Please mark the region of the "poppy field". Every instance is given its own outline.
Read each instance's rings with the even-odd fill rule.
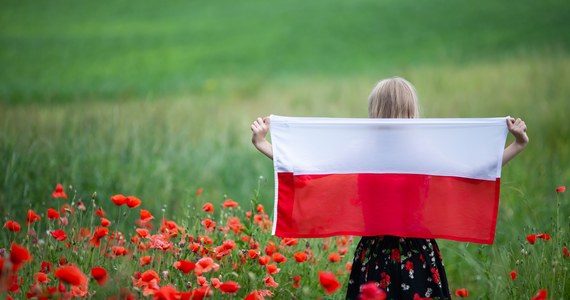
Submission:
[[[570,36],[569,1],[519,1],[516,5],[495,1],[394,1],[390,0],[254,2],[217,1],[204,3],[175,0],[159,5],[152,1],[103,1],[88,3],[66,0],[41,2],[0,1],[0,133],[0,299],[344,299],[353,256],[359,237],[342,236],[325,239],[282,239],[271,235],[274,189],[272,162],[251,146],[250,122],[263,115],[367,118],[367,95],[380,78],[403,76],[417,87],[422,118],[522,117],[528,125],[529,146],[502,169],[500,202],[494,244],[488,245],[438,240],[452,296],[461,299],[570,299],[570,175]],[[384,299],[379,283],[363,285],[361,299]]]

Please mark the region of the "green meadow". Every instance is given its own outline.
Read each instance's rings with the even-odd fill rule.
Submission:
[[[219,204],[228,197],[247,207],[260,181],[260,202],[272,212],[274,183],[271,162],[252,147],[249,127],[254,118],[271,114],[296,116],[367,117],[367,95],[379,79],[397,75],[412,81],[420,95],[422,117],[495,117],[508,115],[525,119],[531,144],[503,169],[500,206],[495,244],[485,245],[440,241],[451,290],[465,287],[474,299],[523,299],[532,297],[540,289],[548,289],[550,299],[570,298],[570,258],[562,257],[562,246],[570,246],[570,200],[567,194],[556,194],[555,187],[570,184],[570,5],[568,1],[520,1],[509,3],[497,1],[308,1],[171,1],[163,3],[144,1],[0,1],[0,214],[25,224],[25,212],[30,208],[44,212],[56,183],[63,183],[69,195],[88,203],[94,191],[104,202],[113,194],[137,195],[155,215],[165,214],[181,223],[192,224],[180,211],[202,205],[195,198],[197,188],[204,188],[202,200]],[[531,245],[524,239],[527,234],[549,232],[554,239]],[[508,274],[515,269],[520,277],[513,281]],[[1,239],[0,249],[7,246],[6,239]]]

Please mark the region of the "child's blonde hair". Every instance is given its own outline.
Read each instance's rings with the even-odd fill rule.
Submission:
[[[419,104],[417,95],[414,87],[411,83],[404,79],[399,77],[393,77],[387,79],[381,80],[373,89],[369,97],[369,105],[368,110],[370,118],[419,118]]]

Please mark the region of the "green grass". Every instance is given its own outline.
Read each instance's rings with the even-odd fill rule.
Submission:
[[[570,260],[560,260],[560,244],[569,244],[568,196],[560,199],[565,236],[546,245],[529,246],[523,237],[531,233],[555,232],[556,196],[553,188],[570,183],[570,122],[566,121],[570,105],[570,26],[566,19],[570,5],[561,1],[503,3],[488,1],[475,4],[467,2],[359,1],[332,3],[326,1],[274,3],[237,3],[226,1],[212,3],[172,2],[165,6],[148,2],[77,3],[73,2],[4,2],[0,18],[0,214],[21,221],[27,208],[42,210],[53,204],[49,194],[57,182],[73,186],[78,198],[87,202],[95,191],[103,202],[115,193],[136,194],[155,215],[164,208],[169,218],[184,220],[186,207],[200,205],[194,197],[197,187],[204,187],[203,200],[219,204],[227,196],[245,205],[253,195],[260,175],[264,177],[259,200],[272,212],[273,186],[272,163],[251,147],[249,126],[254,117],[272,114],[304,116],[366,117],[367,95],[378,79],[399,74],[417,85],[424,117],[468,117],[521,116],[527,123],[531,141],[527,149],[503,170],[500,208],[495,245],[490,246],[440,241],[451,288],[467,287],[474,299],[530,298],[540,288],[549,288],[552,299],[568,298],[570,280],[561,275]],[[520,281],[506,280],[511,269],[518,269]],[[564,266],[556,273],[550,271],[554,264]]]
[[[9,103],[102,100],[133,98],[161,99],[164,95],[183,94],[207,89],[208,80],[232,79],[262,81],[273,77],[379,75],[383,72],[451,62],[460,63],[507,57],[514,54],[554,48],[568,50],[570,46],[570,26],[566,19],[570,11],[570,4],[566,1],[520,1],[515,4],[493,1],[453,1],[352,1],[348,2],[312,1],[296,1],[280,2],[254,1],[243,3],[225,0],[213,2],[171,1],[167,4],[158,4],[153,1],[114,1],[87,3],[72,1],[37,2],[33,1],[3,1],[0,17],[0,101]]]

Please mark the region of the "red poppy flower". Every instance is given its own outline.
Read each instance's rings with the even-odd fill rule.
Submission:
[[[329,262],[334,262],[332,263],[339,262],[340,262],[341,258],[339,254],[335,252],[330,254],[328,260],[329,258]]]
[[[83,273],[75,264],[69,264],[56,269],[54,273],[55,277],[59,279],[64,282],[74,286],[78,286],[83,284],[87,281],[87,277]]]
[[[279,272],[280,270],[280,268],[276,268],[278,267],[274,264],[267,264],[266,267],[268,274],[275,274]]]
[[[219,288],[223,293],[232,294],[236,293],[240,288],[239,284],[233,281],[229,281],[221,284]]]
[[[150,234],[148,230],[143,228],[137,228],[136,231],[138,235],[142,238],[146,238],[150,236]]]
[[[532,300],[546,300],[547,298],[547,290],[543,289],[540,289],[537,294],[530,299]]]
[[[36,279],[36,282],[42,283],[46,283],[50,281],[48,277],[47,278],[47,274],[42,272],[39,272],[34,274],[34,278]]]
[[[100,246],[100,240],[106,236],[107,236],[109,231],[108,228],[102,227],[98,227],[94,232],[92,237],[90,241],[91,245],[98,247]]]
[[[104,218],[101,218],[101,226],[104,227],[108,227],[112,224],[111,223],[108,219]]]
[[[293,246],[298,244],[298,239],[294,238],[283,238],[281,241],[282,244],[286,246]]]
[[[536,235],[535,234],[531,234],[531,235],[526,236],[527,241],[532,245],[534,245],[536,239]]]
[[[111,199],[114,204],[118,206],[121,206],[127,203],[127,199],[124,195],[120,194],[119,194],[112,196]]]
[[[11,220],[7,220],[3,227],[10,231],[15,232],[20,232],[21,228],[20,224],[18,222]]]
[[[174,263],[174,267],[178,269],[184,273],[187,274],[191,271],[195,269],[196,265],[193,262],[185,260],[180,260],[175,262]]]
[[[332,294],[336,292],[341,286],[336,277],[333,273],[329,272],[324,272],[320,271],[318,272],[319,276],[319,281],[321,285],[325,290],[326,294]]]
[[[564,186],[559,186],[561,187],[557,187],[556,190],[557,193],[564,193],[566,191],[566,187]]]
[[[248,251],[248,255],[251,259],[255,259],[256,258],[259,256],[259,252],[255,250],[251,249],[249,250]]]
[[[214,207],[212,203],[208,202],[206,203],[202,206],[202,210],[206,212],[213,213],[214,211]]]
[[[512,280],[515,280],[517,278],[517,274],[516,271],[512,270],[514,271],[512,271],[509,273]]]
[[[265,252],[266,254],[271,256],[274,252],[278,252],[278,248],[274,243],[270,241],[266,246],[265,248]]]
[[[204,257],[200,259],[199,259],[196,264],[195,272],[197,275],[201,275],[202,273],[209,272],[212,270],[216,271],[219,269],[219,265],[215,263],[214,262],[212,258],[208,257]]]
[[[91,270],[91,274],[94,279],[96,280],[99,285],[100,286],[104,286],[107,282],[109,278],[107,271],[103,268],[101,267],[93,267]]]
[[[260,256],[258,259],[258,263],[261,265],[267,265],[269,263],[270,259],[270,257],[268,256]]]
[[[277,252],[272,255],[272,258],[275,263],[279,263],[286,262],[287,260],[287,258],[281,254]]]
[[[32,257],[29,252],[25,246],[21,246],[13,242],[11,245],[10,252],[10,258],[9,258],[13,265],[12,269],[15,273],[20,268],[23,263],[27,262],[32,260]]]
[[[467,289],[463,288],[462,288],[460,289],[459,289],[455,291],[455,295],[458,297],[468,297],[468,293]]]
[[[350,261],[348,261],[345,265],[345,269],[347,272],[351,272],[353,263]]]
[[[273,277],[269,275],[270,276],[265,277],[264,280],[266,287],[277,288],[279,284],[276,282],[275,282]]]
[[[144,256],[139,259],[140,265],[141,266],[145,266],[151,263],[153,259],[152,256]]]
[[[67,197],[66,193],[65,193],[62,185],[58,183],[55,188],[55,190],[56,191],[52,192],[52,198],[62,198],[67,199]]]
[[[210,232],[214,230],[216,226],[216,223],[210,219],[206,218],[208,219],[204,219],[201,223],[205,228],[206,230]]]
[[[60,214],[57,210],[52,208],[48,208],[47,213],[47,215],[48,219],[53,220],[59,219],[60,218]]]
[[[258,204],[256,210],[258,213],[264,213],[264,206],[262,204]]]
[[[124,256],[128,254],[128,250],[121,246],[114,246],[111,248],[113,253],[117,256]]]
[[[197,189],[196,194],[198,196],[200,196],[203,192],[203,187],[202,189],[201,187]]]
[[[549,234],[547,233],[544,233],[536,235],[536,238],[540,238],[546,240],[550,240],[551,238]]]
[[[299,288],[300,286],[300,282],[301,278],[300,275],[296,275],[292,277],[293,285],[294,288]]]
[[[570,257],[570,251],[565,247],[563,247],[562,251],[564,256],[566,257]]]
[[[41,217],[34,212],[34,211],[30,209],[27,214],[27,223],[28,225],[32,224],[41,219]]]
[[[141,200],[134,196],[128,196],[126,199],[126,203],[129,208],[135,208],[141,205]]]
[[[220,287],[222,282],[221,283],[220,279],[216,278],[211,278],[211,284],[214,288],[218,288]]]
[[[140,212],[140,217],[141,221],[146,222],[150,221],[150,220],[154,219],[154,216],[147,210],[141,209]]]
[[[106,215],[105,211],[101,208],[97,208],[95,212],[97,216],[101,217],[102,218],[106,217]]]
[[[42,261],[41,266],[40,272],[47,273],[51,272],[51,271],[53,264],[50,262]]]
[[[59,229],[55,230],[50,232],[51,236],[58,241],[63,241],[67,239],[67,236],[63,230]]]
[[[360,289],[359,300],[385,300],[386,298],[386,294],[383,290],[379,288],[377,282],[369,282],[362,285],[361,285]]]
[[[238,207],[238,203],[232,200],[232,199],[229,199],[225,200],[223,204],[223,208],[227,208],[231,207],[232,208],[236,208]]]
[[[168,285],[160,287],[158,290],[154,291],[154,294],[153,299],[158,300],[175,300],[180,299],[180,294],[176,289],[175,287],[169,284]]]

